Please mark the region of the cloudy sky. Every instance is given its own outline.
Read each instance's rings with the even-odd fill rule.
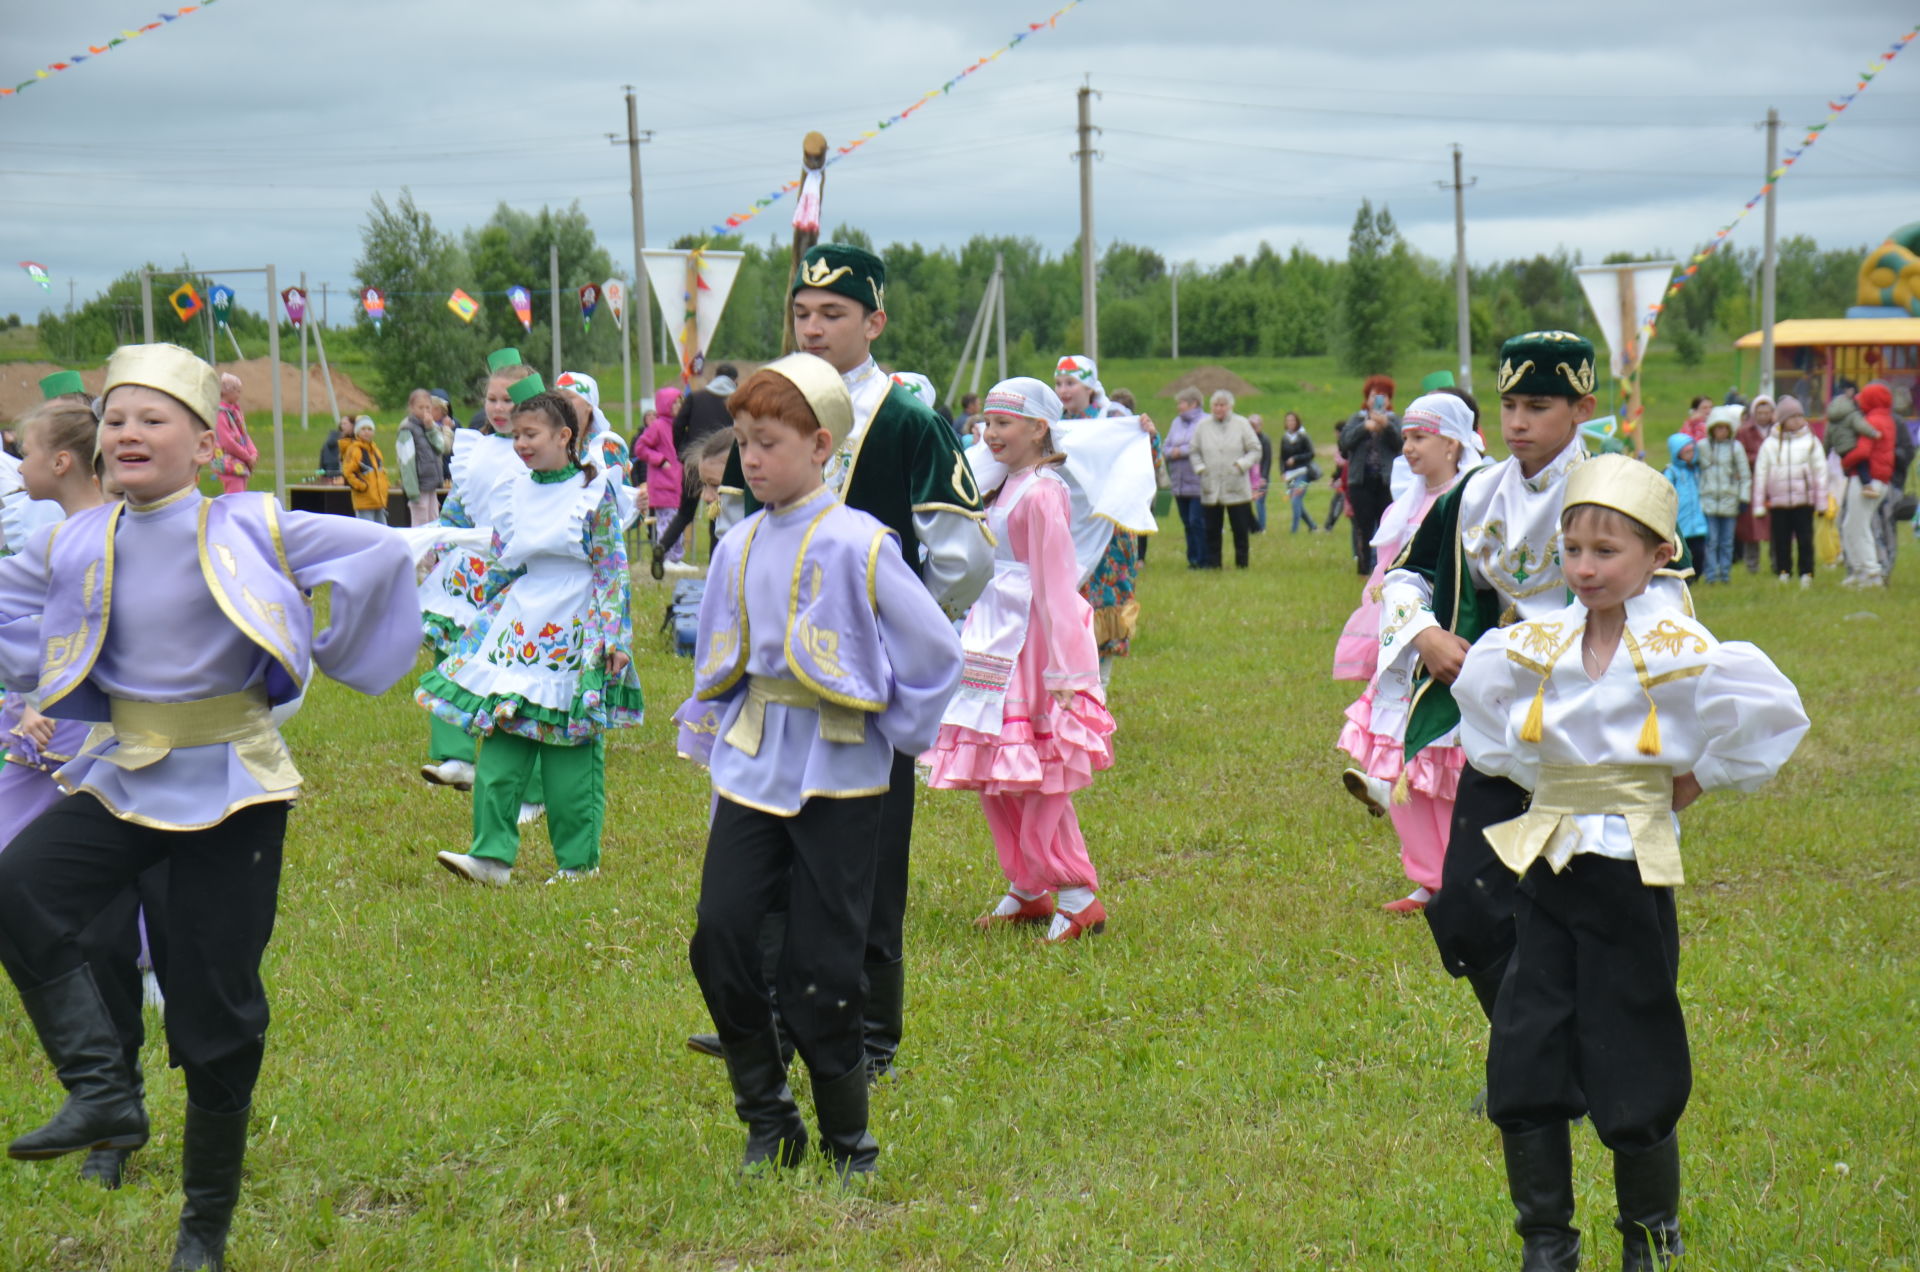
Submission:
[[[1442,260],[1453,256],[1450,144],[1465,147],[1469,257],[1479,262],[1564,247],[1584,253],[1686,251],[1732,217],[1761,182],[1766,108],[1779,107],[1785,148],[1920,14],[1896,0],[1621,1],[1597,7],[1389,0],[1307,5],[1296,0],[1086,0],[1060,20],[829,171],[826,218],[860,224],[879,240],[958,245],[977,232],[1028,235],[1059,251],[1078,233],[1074,90],[1088,75],[1097,91],[1096,238],[1148,244],[1175,259],[1214,263],[1268,242],[1339,254],[1360,197],[1386,203],[1413,244]],[[802,133],[819,128],[837,145],[916,100],[1063,0],[737,0],[725,6],[628,0],[327,0],[224,0],[0,103],[0,231],[7,259],[44,262],[62,305],[72,278],[82,299],[143,259],[213,268],[266,263],[338,286],[350,280],[370,195],[408,188],[444,228],[478,224],[501,199],[523,209],[578,200],[617,261],[631,258],[626,151],[604,135],[625,130],[622,84],[638,87],[650,246],[722,220],[796,173]],[[1920,41],[1915,41],[1782,181],[1779,232],[1863,245],[1920,216]],[[9,6],[1,84],[148,20],[132,0]],[[48,298],[12,267],[0,283],[0,311],[36,312]],[[784,201],[748,227],[758,238],[787,233]],[[1758,212],[1735,232],[1739,247],[1760,243]]]

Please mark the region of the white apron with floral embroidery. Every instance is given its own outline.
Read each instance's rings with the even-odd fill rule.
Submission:
[[[477,647],[445,669],[454,683],[475,694],[489,697],[516,695],[531,704],[565,713],[573,707],[587,661],[585,620],[591,597],[592,575],[585,540],[588,519],[605,496],[605,473],[583,486],[578,474],[558,483],[538,483],[527,477],[514,485],[503,523],[495,525],[504,542],[496,565],[503,570],[525,569],[499,599],[497,610],[476,620]]]
[[[1031,472],[1011,497],[997,500],[988,510],[988,523],[995,540],[993,577],[968,612],[961,636],[964,662],[961,683],[942,718],[942,722],[997,737],[1003,729],[1005,696],[1031,621],[1032,583],[1028,566],[1014,558],[1007,526],[1011,513],[1042,476]]]

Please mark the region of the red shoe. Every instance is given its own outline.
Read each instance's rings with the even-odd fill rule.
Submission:
[[[1010,914],[1000,914],[990,911],[973,920],[973,926],[984,932],[1005,925],[1030,924],[1048,922],[1055,914],[1055,901],[1052,894],[1046,893],[1030,900],[1020,898],[1009,892],[1008,896],[1020,903],[1017,911]]]
[[[1077,940],[1084,933],[1101,934],[1106,926],[1107,914],[1097,897],[1079,912],[1059,912],[1067,921],[1069,926],[1056,937],[1048,936],[1045,943],[1062,944]]]
[[[1409,915],[1419,913],[1425,909],[1432,894],[1426,899],[1420,899],[1416,893],[1385,903],[1382,907],[1384,911],[1398,915]]]

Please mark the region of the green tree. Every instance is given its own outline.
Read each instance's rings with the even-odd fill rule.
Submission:
[[[483,308],[473,324],[491,347],[516,346],[535,365],[545,368],[551,357],[553,325],[555,320],[550,282],[550,250],[559,247],[559,313],[563,361],[573,368],[619,360],[619,335],[608,314],[595,327],[582,327],[576,289],[585,283],[601,283],[614,272],[610,255],[601,247],[577,201],[566,209],[526,212],[500,204],[485,224],[464,234],[464,247]],[[504,293],[514,285],[525,286],[531,294],[531,329],[522,326]],[[550,379],[564,368],[547,368]]]
[[[1400,301],[1404,289],[1394,257],[1400,236],[1385,206],[1376,213],[1367,199],[1362,201],[1351,230],[1346,272],[1341,291],[1338,324],[1341,363],[1351,374],[1364,375],[1390,368],[1400,350],[1403,328]]]
[[[390,294],[389,314],[381,332],[367,342],[381,400],[391,405],[403,402],[410,389],[427,385],[461,386],[471,398],[483,387],[485,342],[483,332],[461,321],[444,303],[454,288],[474,285],[465,254],[453,238],[435,227],[430,216],[417,207],[409,190],[403,189],[396,204],[391,205],[377,192],[362,231],[362,254],[355,267],[356,288],[378,287]],[[367,323],[363,310],[358,319]]]

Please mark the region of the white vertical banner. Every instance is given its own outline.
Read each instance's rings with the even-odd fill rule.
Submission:
[[[1616,380],[1628,376],[1646,351],[1637,347],[1638,335],[1651,305],[1660,303],[1677,262],[1660,261],[1578,267],[1574,270],[1608,348],[1611,371]]]
[[[697,281],[690,286],[689,266],[693,250],[644,249],[643,259],[653,297],[657,300],[676,358],[684,368],[703,362],[745,255],[734,251],[707,251],[700,253]],[[689,301],[694,315],[694,348],[689,350],[683,347]]]

